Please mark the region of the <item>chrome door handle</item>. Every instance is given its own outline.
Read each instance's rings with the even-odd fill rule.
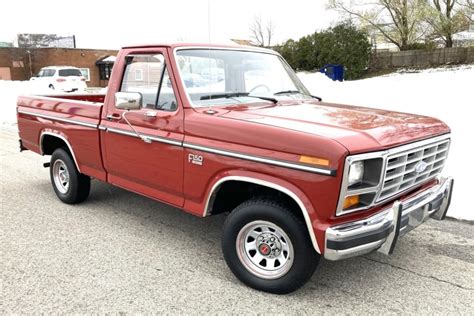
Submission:
[[[118,114],[110,114],[106,116],[107,120],[117,120],[121,118],[122,117]]]
[[[147,111],[145,114],[146,117],[155,117],[157,116],[157,112],[155,111]]]

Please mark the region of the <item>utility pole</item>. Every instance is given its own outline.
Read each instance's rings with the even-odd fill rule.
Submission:
[[[30,50],[26,50],[26,52],[28,55],[29,64],[30,78],[33,76],[32,67],[31,51]]]

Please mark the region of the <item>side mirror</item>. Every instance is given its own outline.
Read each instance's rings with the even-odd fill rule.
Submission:
[[[117,109],[128,110],[137,110],[141,108],[142,99],[142,95],[140,93],[134,92],[117,92],[115,95],[115,106]]]

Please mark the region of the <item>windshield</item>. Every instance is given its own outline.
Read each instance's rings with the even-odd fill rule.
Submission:
[[[182,82],[192,105],[196,107],[242,103],[263,102],[257,98],[276,99],[292,98],[305,99],[312,98],[307,90],[299,80],[291,68],[276,54],[246,51],[210,49],[200,48],[202,49],[188,49],[178,50],[176,54]]]

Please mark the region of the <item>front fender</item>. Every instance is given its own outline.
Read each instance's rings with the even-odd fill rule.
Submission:
[[[259,185],[277,190],[288,196],[296,202],[300,209],[304,217],[307,230],[316,251],[320,254],[323,246],[323,241],[318,241],[316,237],[315,230],[313,226],[313,222],[317,221],[317,214],[309,198],[297,187],[289,182],[276,177],[245,170],[227,170],[214,177],[207,189],[205,198],[199,207],[201,211],[201,216],[205,216],[209,215],[212,208],[213,198],[222,184],[228,181],[240,181]]]

